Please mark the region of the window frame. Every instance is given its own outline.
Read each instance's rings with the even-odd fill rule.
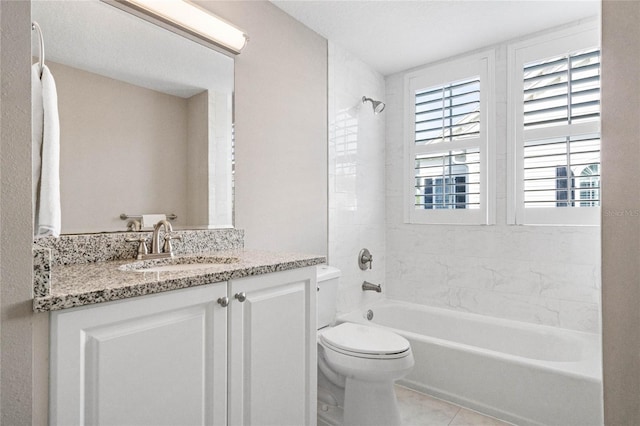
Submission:
[[[575,26],[518,42],[510,43],[507,47],[508,96],[507,101],[507,195],[507,224],[516,225],[600,225],[600,206],[582,207],[547,207],[525,208],[524,203],[524,145],[525,141],[523,87],[523,69],[525,64],[590,48],[600,48],[600,40],[597,21],[579,23]],[[601,134],[600,120],[581,123],[576,123],[566,126],[567,132],[561,134],[555,127],[527,130],[528,135],[535,135],[525,140],[594,134]]]
[[[495,66],[495,50],[492,49],[426,66],[404,75],[404,139],[404,172],[403,186],[404,222],[414,224],[453,224],[472,225],[495,224]],[[432,145],[418,146],[415,142],[415,95],[417,91],[441,85],[445,85],[476,76],[480,77],[480,132],[478,138],[436,143]],[[478,209],[415,209],[415,159],[417,155],[452,151],[478,147],[480,154],[480,205]]]

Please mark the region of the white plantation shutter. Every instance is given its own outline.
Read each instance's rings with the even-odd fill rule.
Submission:
[[[480,155],[478,147],[464,150],[450,151],[444,153],[426,154],[416,156],[415,177],[416,201],[415,205],[417,209],[478,209],[480,205]]]
[[[600,115],[600,50],[593,49],[588,51],[565,55],[527,64],[523,67],[524,137],[524,208],[549,207],[590,207],[599,205],[599,188],[600,142],[598,133],[572,136],[574,124],[598,122]],[[583,203],[585,192],[579,189],[586,184],[590,184],[589,203]],[[537,140],[536,134],[547,137]],[[557,137],[548,137],[552,131]]]
[[[596,224],[599,216],[600,194],[600,53],[597,47],[597,32],[583,30],[577,34],[564,36],[557,41],[551,40],[540,44],[511,49],[515,62],[512,69],[514,85],[512,99],[515,118],[514,124],[516,164],[513,176],[515,180],[515,204],[513,222],[523,224]]]
[[[478,138],[480,131],[480,80],[479,75],[471,78],[441,86],[429,88],[415,93],[415,143],[421,144],[444,141],[462,140],[468,138]]]
[[[524,208],[552,207],[588,207],[599,206],[600,196],[600,139],[598,134],[569,137],[563,137],[532,141],[526,141],[524,149]],[[586,187],[591,188],[588,193],[580,190]]]
[[[471,78],[415,92],[415,144],[422,145],[454,141],[468,141],[471,148],[453,151],[433,152],[417,155],[415,159],[415,189],[416,199],[415,208],[420,209],[451,209],[480,208],[480,157],[479,152],[480,122],[480,79],[478,75]]]
[[[523,66],[524,124],[524,130],[572,124],[599,119],[600,113],[600,53],[598,49],[591,49],[587,51],[564,55],[530,63]]]
[[[486,181],[486,165],[488,138],[487,119],[488,115],[487,108],[492,86],[489,82],[489,69],[493,70],[493,53],[485,53],[457,61],[432,67],[409,74],[405,80],[407,92],[407,108],[410,112],[406,130],[408,147],[407,151],[406,218],[410,223],[459,223],[474,224],[487,223],[488,217]]]

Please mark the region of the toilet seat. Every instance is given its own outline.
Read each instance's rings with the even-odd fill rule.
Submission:
[[[351,323],[344,323],[334,327],[323,331],[319,336],[319,342],[329,349],[347,355],[361,358],[378,359],[391,359],[407,357],[410,353],[410,343],[403,337],[392,332],[375,327]]]

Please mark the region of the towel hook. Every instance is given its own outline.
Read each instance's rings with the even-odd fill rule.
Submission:
[[[39,45],[39,76],[41,79],[43,73],[45,58],[44,43],[42,31],[39,25],[36,21],[32,21],[32,30],[36,31],[38,35]]]

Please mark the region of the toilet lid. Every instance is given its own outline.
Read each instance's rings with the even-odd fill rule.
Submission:
[[[405,338],[392,332],[375,327],[351,323],[344,323],[323,332],[320,337],[322,342],[337,349],[358,354],[377,355],[389,355],[402,353],[410,350],[410,344]]]

